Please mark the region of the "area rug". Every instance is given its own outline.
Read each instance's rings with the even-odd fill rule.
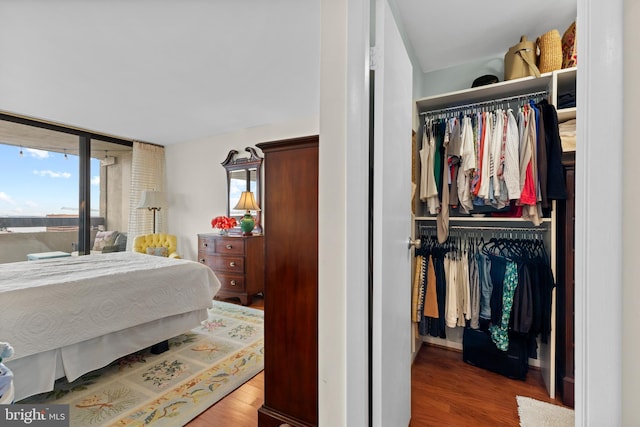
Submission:
[[[575,422],[575,415],[573,410],[568,408],[527,397],[520,396],[516,396],[521,427],[573,427]]]
[[[263,368],[263,311],[219,301],[214,301],[214,307],[210,309],[208,319],[199,327],[179,336],[169,340],[169,350],[159,355],[152,355],[147,349],[122,358],[102,369],[87,374],[72,383],[61,380],[57,381],[53,391],[28,398],[17,403],[31,403],[68,404],[70,411],[70,425],[75,427],[96,426],[182,426],[260,372]]]

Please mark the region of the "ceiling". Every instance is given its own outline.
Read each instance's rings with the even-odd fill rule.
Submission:
[[[561,35],[577,17],[577,0],[539,0],[533,1],[485,0],[480,1],[456,0],[427,1],[423,0],[396,0],[401,29],[406,35],[423,72],[428,72],[447,68],[487,58],[503,57],[509,47],[518,43],[521,35],[526,35],[530,41],[552,29],[557,29]]]
[[[316,116],[319,112],[320,50],[320,0],[181,0],[106,0],[86,2],[78,0],[3,0],[0,4],[0,110],[117,136],[165,145],[199,139],[247,128]],[[539,0],[535,2],[449,0],[445,1],[397,0],[395,9],[411,55],[425,73],[485,58],[499,56],[523,34],[534,37],[556,27],[561,33],[576,17],[576,0]],[[0,132],[0,142],[8,143],[5,133]]]

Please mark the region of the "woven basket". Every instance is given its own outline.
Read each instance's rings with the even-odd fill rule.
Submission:
[[[558,30],[554,29],[544,34],[537,39],[537,44],[540,51],[539,61],[539,65],[538,67],[541,73],[544,73],[561,69],[563,60],[562,41]]]

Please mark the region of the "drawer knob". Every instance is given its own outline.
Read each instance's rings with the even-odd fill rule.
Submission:
[[[236,282],[235,280],[231,280],[230,283],[232,286],[236,286]]]
[[[226,249],[230,249],[228,250],[232,249],[232,245],[231,244],[227,244],[226,247]]]
[[[205,263],[205,259],[200,259],[199,262],[204,264]]]
[[[203,245],[204,247],[208,247],[208,243],[206,242],[204,242]]]
[[[229,263],[230,267],[235,267],[236,265],[237,264],[233,261],[232,261]]]

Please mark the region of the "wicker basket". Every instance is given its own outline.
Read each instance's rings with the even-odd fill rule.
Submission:
[[[538,47],[540,51],[538,67],[541,73],[544,73],[561,69],[563,60],[562,43],[561,37],[558,30],[554,29],[544,34],[537,39]]]

